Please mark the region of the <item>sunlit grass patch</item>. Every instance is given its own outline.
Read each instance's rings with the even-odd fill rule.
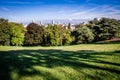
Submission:
[[[0,46],[0,80],[119,80],[120,78],[120,74],[119,76],[120,70],[120,44],[83,44],[79,45],[69,46],[47,47],[6,47]]]

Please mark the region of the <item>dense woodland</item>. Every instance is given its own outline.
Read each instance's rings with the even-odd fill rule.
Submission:
[[[23,25],[23,24],[12,22],[10,22],[6,19],[0,18],[0,45],[7,46],[56,46],[69,45],[85,43],[98,42],[98,41],[107,40],[114,38],[120,37],[120,21],[116,20],[117,19],[103,18],[99,19],[99,20],[96,18],[92,20],[85,24],[81,24],[75,25],[75,29],[73,30],[70,29],[70,24],[71,26],[70,22],[67,27],[68,27],[67,29],[61,24],[48,24],[48,25],[46,28],[44,25],[40,25],[36,23],[29,23],[26,28]]]

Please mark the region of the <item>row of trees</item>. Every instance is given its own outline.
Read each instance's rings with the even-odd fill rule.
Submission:
[[[27,32],[25,34],[25,45],[28,46],[44,45],[51,46],[63,45],[67,45],[71,43],[72,42],[72,38],[70,30],[67,29],[61,25],[53,25],[49,24],[46,29],[42,24],[41,26],[35,23],[31,23],[27,26],[26,30],[27,28]]]
[[[23,45],[24,41],[24,36],[26,29],[24,28],[22,24],[20,24],[12,22],[8,22],[8,20],[1,18],[0,21],[0,45],[4,45],[8,46],[11,45],[15,45],[20,46],[18,45]]]
[[[120,23],[119,21],[115,19],[103,18],[99,19],[99,21],[96,17],[94,20],[90,21],[86,24],[82,24],[76,25],[74,30],[72,32],[70,29],[70,22],[67,30],[63,25],[59,24],[60,25],[56,24],[54,25],[48,24],[48,26],[46,27],[43,25],[39,25],[35,23],[30,23],[26,28],[22,26],[24,25],[22,24],[21,24],[13,22],[8,22],[8,20],[1,18],[0,21],[0,45],[5,45],[9,46],[10,45],[14,46],[14,45],[18,46],[22,45],[27,46],[36,46],[40,45],[47,46],[57,46],[66,45],[75,44],[86,43],[99,41],[109,39],[116,37],[120,37]]]

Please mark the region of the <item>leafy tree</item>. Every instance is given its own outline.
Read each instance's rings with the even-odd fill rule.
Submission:
[[[120,25],[119,23],[118,29],[115,35],[116,37],[120,38]]]
[[[41,26],[35,23],[30,23],[27,27],[27,31],[25,35],[25,45],[28,46],[33,46],[42,45],[43,41],[44,30],[43,26]]]
[[[68,23],[68,29],[71,30],[71,23]]]
[[[95,25],[99,24],[99,20],[96,18],[95,18],[91,21],[89,21],[90,24],[94,24]]]
[[[63,45],[67,45],[71,43],[72,41],[72,39],[70,35],[71,34],[69,30],[65,29],[62,25],[48,25],[47,29],[46,27],[46,33],[45,31],[46,35],[45,33],[46,39],[46,44],[49,45],[54,46]]]
[[[94,39],[94,35],[91,30],[92,29],[87,28],[89,27],[83,26],[81,27],[80,27],[73,31],[72,34],[75,38],[74,43],[78,44],[81,43],[85,43],[92,42]]]
[[[116,36],[116,34],[118,31],[120,23],[115,19],[105,18],[101,18],[100,20],[96,20],[96,19],[92,21],[88,22],[91,24],[91,28],[93,31],[95,35],[95,41],[103,40],[110,39]]]
[[[46,29],[45,33],[46,39],[46,44],[48,45],[55,46],[59,45],[60,40],[59,37],[57,26],[53,25],[50,25],[50,23]]]
[[[58,32],[60,40],[60,45],[69,45],[73,40],[72,35],[71,37],[71,32],[69,28],[67,29],[61,25],[56,25],[58,29]]]
[[[10,46],[8,45],[10,45],[11,33],[11,28],[8,23],[8,20],[6,19],[0,18],[0,45]]]
[[[9,24],[11,27],[11,31],[12,35],[11,33],[12,36],[11,41],[12,45],[18,45],[16,46],[20,45],[23,45],[24,39],[25,29],[22,24],[21,24],[10,22]]]
[[[71,35],[71,31],[67,30],[66,29],[64,35],[63,33],[62,45],[67,45],[71,44],[71,43],[74,39]]]

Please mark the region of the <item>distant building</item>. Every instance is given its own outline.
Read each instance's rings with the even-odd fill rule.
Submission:
[[[40,21],[40,25],[42,25],[43,24],[41,19]]]
[[[67,25],[63,25],[66,29],[70,29],[72,32],[75,28],[75,25],[73,24],[69,25],[71,26]]]
[[[120,23],[120,20],[118,20],[119,21]]]
[[[32,22],[33,23],[36,21],[33,19]]]
[[[36,23],[40,25],[44,25],[46,28],[48,24],[53,24],[51,25],[58,24],[62,25],[67,29],[75,30],[73,29],[75,29],[75,25],[79,24],[84,21],[78,20],[70,19],[66,20],[66,19],[61,20],[63,19],[53,20],[43,20],[35,21],[34,19],[29,22],[24,22],[24,24],[25,28],[27,23],[28,24],[32,22]],[[68,27],[69,22],[71,24],[69,28]],[[82,24],[87,24],[87,22],[86,22]],[[119,19],[119,21],[120,21],[120,20]]]
[[[56,21],[52,20],[52,24],[55,24],[55,22]]]
[[[75,29],[75,25],[73,24],[71,24],[70,29],[73,31]]]

